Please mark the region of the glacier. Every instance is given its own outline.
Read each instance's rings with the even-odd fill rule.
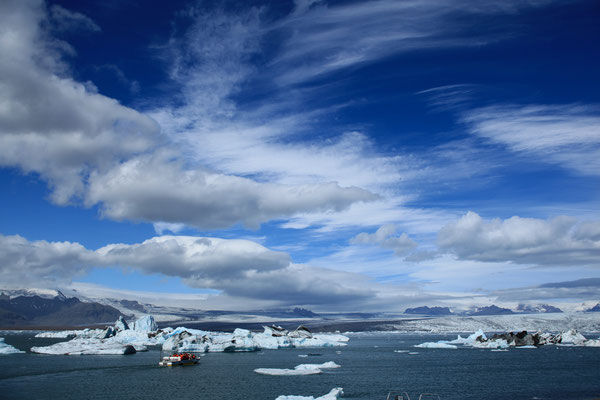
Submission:
[[[25,353],[25,352],[18,349],[13,346],[10,345],[5,343],[5,339],[4,338],[0,338],[0,354],[10,354]]]

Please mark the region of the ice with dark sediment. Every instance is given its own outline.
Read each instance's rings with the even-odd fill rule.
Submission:
[[[499,349],[506,349],[511,347],[520,348],[534,348],[545,345],[563,345],[593,347],[600,347],[600,339],[588,339],[574,329],[572,329],[556,334],[545,332],[528,333],[527,331],[523,331],[515,333],[511,332],[500,334],[494,334],[489,337],[481,330],[478,331],[465,338],[458,336],[456,340],[446,341],[430,342],[417,345],[414,347],[429,348],[457,348],[458,343],[468,347],[478,348]]]

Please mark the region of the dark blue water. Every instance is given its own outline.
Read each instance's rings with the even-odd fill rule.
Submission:
[[[388,391],[395,389],[406,391],[416,400],[420,392],[436,392],[443,399],[600,399],[600,348],[560,347],[549,346],[536,349],[512,349],[507,352],[462,348],[456,350],[414,349],[413,344],[450,338],[450,336],[377,334],[352,337],[347,347],[335,349],[292,349],[268,350],[252,353],[213,353],[202,356],[199,366],[172,368],[156,367],[160,354],[158,349],[129,356],[57,356],[22,354],[0,356],[0,399],[185,399],[272,400],[282,394],[321,396],[335,387],[343,387],[347,399],[385,399]],[[263,376],[252,372],[256,368],[291,368],[302,363],[320,363],[333,360],[343,367],[326,371],[322,375],[302,376]],[[5,342],[25,351],[35,345],[48,345],[58,340],[38,339],[23,335],[8,335]],[[317,352],[321,355],[301,358],[297,355]],[[411,350],[420,354],[395,353],[394,350]]]

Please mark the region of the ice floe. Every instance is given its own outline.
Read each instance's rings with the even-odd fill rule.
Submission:
[[[536,348],[543,345],[576,346],[600,347],[600,340],[587,339],[580,333],[573,329],[558,334],[546,333],[542,332],[530,333],[523,331],[516,333],[511,332],[500,334],[494,334],[488,338],[482,330],[477,331],[466,338],[459,336],[455,340],[447,341],[429,342],[414,346],[416,347],[435,348],[456,348],[456,346],[452,347],[445,347],[459,344],[470,347],[476,348],[499,349],[506,349],[510,347],[523,348]]]
[[[319,364],[301,364],[292,369],[261,368],[253,370],[257,373],[265,375],[289,376],[298,375],[306,375],[321,374],[323,369],[331,369],[338,368],[342,367],[334,362],[330,361],[325,363]]]
[[[276,400],[335,400],[340,398],[343,394],[343,388],[334,388],[328,394],[316,398],[312,396],[307,396],[287,395],[283,395],[276,398]]]
[[[51,346],[37,347],[32,347],[31,351],[35,353],[59,355],[121,355],[134,354],[138,351],[147,350],[142,346],[135,347],[131,345],[127,345],[113,341],[109,341],[100,339],[91,339],[77,338],[70,341],[57,343]]]
[[[4,338],[0,338],[0,354],[11,354],[24,353],[24,351],[22,351],[10,345],[5,343],[5,339]]]
[[[449,349],[455,349],[459,348],[455,345],[442,342],[426,342],[418,345],[413,346],[415,347],[420,348],[428,348]]]

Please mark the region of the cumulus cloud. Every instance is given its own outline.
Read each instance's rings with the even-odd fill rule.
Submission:
[[[155,143],[158,127],[154,121],[132,109],[121,106],[117,101],[96,93],[87,86],[66,76],[67,72],[56,49],[56,41],[48,36],[40,27],[41,22],[47,19],[45,5],[40,1],[3,1],[0,6],[0,51],[3,55],[0,64],[0,166],[17,166],[26,172],[37,172],[45,178],[53,189],[52,198],[57,204],[66,204],[75,196],[84,196],[84,177],[92,170],[105,168],[118,160],[150,149]]]
[[[356,305],[376,295],[378,289],[367,277],[357,274],[307,266],[292,263],[289,254],[268,249],[257,243],[248,240],[182,236],[159,236],[134,244],[111,244],[94,251],[85,248],[78,243],[37,241],[31,242],[20,236],[0,236],[0,277],[5,286],[51,285],[68,284],[71,280],[85,274],[90,267],[122,267],[133,268],[144,273],[180,277],[190,287],[216,289],[226,296],[272,302],[277,305],[331,305],[344,303]]]
[[[374,244],[386,249],[390,249],[394,251],[397,256],[403,256],[415,249],[417,247],[417,243],[410,239],[406,233],[402,233],[400,236],[396,236],[397,227],[391,223],[380,227],[376,232],[371,234],[364,232],[358,234],[350,240],[350,244]]]
[[[40,27],[49,17],[43,2],[34,0],[2,2],[0,6],[0,51],[3,55],[0,68],[0,166],[15,166],[26,172],[38,173],[52,188],[51,199],[58,204],[82,203],[89,207],[99,204],[104,216],[115,219],[184,224],[204,228],[223,228],[242,222],[254,227],[270,219],[287,217],[299,213],[343,210],[356,201],[370,201],[377,196],[355,187],[344,188],[333,182],[320,181],[305,185],[280,185],[255,181],[251,179],[207,170],[201,160],[186,164],[177,145],[161,132],[158,124],[151,118],[96,92],[92,85],[79,83],[69,77],[68,70],[61,60],[58,43]],[[54,19],[91,25],[83,15],[54,7],[50,9]],[[175,68],[174,75],[182,76],[181,68]],[[194,85],[190,87],[207,88],[201,84]],[[215,93],[217,97],[226,95]]]
[[[544,265],[549,266],[584,265],[596,267],[600,266],[600,243],[597,233],[600,221],[588,221],[580,223],[573,217],[561,216],[546,220],[541,219],[514,217],[503,220],[499,219],[485,220],[477,214],[470,211],[459,219],[443,227],[438,234],[438,244],[441,249],[454,254],[461,259],[494,262],[509,261],[516,264]]]
[[[299,212],[332,211],[341,211],[354,202],[372,200],[377,197],[371,193],[356,187],[343,188],[335,183],[296,185],[281,185],[257,182],[246,178],[215,173],[199,169],[185,169],[180,161],[168,160],[154,155],[145,157],[139,157],[120,164],[105,174],[92,174],[87,201],[91,204],[101,203],[103,215],[118,220],[127,219],[187,224],[207,229],[224,228],[241,221],[254,229],[264,221],[285,217]]]
[[[473,134],[507,146],[512,151],[535,156],[539,160],[560,165],[587,175],[599,175],[600,168],[600,107],[596,105],[565,104],[553,105],[534,104],[532,105],[498,105],[470,110],[463,115],[463,121],[469,125]]]
[[[66,242],[29,241],[19,235],[9,236],[0,235],[0,280],[4,286],[12,286],[20,288],[26,287],[31,284],[52,285],[68,282],[75,277],[83,275],[94,262],[95,258],[94,252],[86,249],[78,243]]]

